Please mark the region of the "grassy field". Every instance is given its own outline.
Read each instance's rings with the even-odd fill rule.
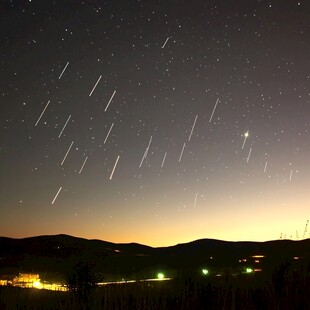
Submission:
[[[236,277],[228,277],[199,278],[194,279],[188,278],[181,278],[170,281],[156,282],[149,283],[145,282],[107,286],[94,288],[87,291],[71,292],[58,292],[30,289],[22,289],[14,287],[0,287],[0,310],[19,309],[138,309],[222,309],[248,310],[257,309],[267,310],[272,309],[284,310],[289,309],[303,310],[310,309],[310,279],[308,274],[292,273],[288,274],[281,268],[269,279],[260,275],[243,275]]]

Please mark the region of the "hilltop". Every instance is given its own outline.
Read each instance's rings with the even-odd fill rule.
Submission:
[[[77,262],[82,261],[91,264],[96,272],[102,274],[106,278],[133,277],[139,278],[154,277],[155,273],[161,270],[172,276],[181,273],[194,273],[202,267],[206,267],[215,272],[219,272],[223,270],[239,270],[246,266],[267,270],[286,260],[310,259],[310,239],[298,241],[286,240],[281,240],[262,242],[233,242],[210,239],[202,239],[172,246],[157,248],[135,243],[121,244],[98,240],[89,240],[61,234],[62,235],[40,236],[19,239],[0,237],[0,275],[15,274],[19,272],[31,272],[62,277]],[[262,256],[259,260],[252,256]]]

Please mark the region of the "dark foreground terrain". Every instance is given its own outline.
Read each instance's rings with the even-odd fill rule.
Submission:
[[[254,309],[279,309],[283,310],[290,309],[303,310],[310,309],[310,281],[309,270],[303,268],[298,270],[291,269],[290,265],[284,264],[276,269],[270,278],[255,274],[234,277],[230,276],[202,278],[178,278],[168,281],[148,283],[146,282],[116,285],[117,284],[83,290],[75,292],[59,292],[31,289],[24,289],[13,287],[0,287],[0,310],[17,309],[198,309],[241,309],[249,310]]]
[[[89,240],[63,235],[16,239],[0,237],[0,278],[9,280],[21,273],[40,274],[41,281],[67,283],[70,288],[70,292],[58,292],[35,289],[26,289],[10,286],[0,286],[0,310],[23,309],[168,309],[218,309],[249,310],[253,309],[270,310],[279,309],[310,310],[310,239],[298,241],[283,240],[264,242],[230,242],[206,239],[164,248],[154,248],[137,244],[116,244],[98,240]],[[119,284],[111,284],[98,288],[95,283],[102,282],[119,281],[120,279],[133,280],[155,278],[160,271],[169,281],[142,282]]]
[[[310,239],[297,241],[285,240],[262,242],[229,242],[218,240],[204,239],[168,247],[156,248],[134,243],[128,244],[117,244],[99,240],[88,240],[65,235],[57,235],[55,236],[42,236],[20,239],[0,237],[0,278],[7,275],[17,275],[21,273],[35,273],[40,274],[42,280],[63,282],[65,274],[70,270],[80,261],[92,265],[95,273],[102,276],[97,282],[112,281],[122,279],[139,279],[154,278],[158,272],[164,272],[165,276],[174,278],[180,274],[192,276],[200,272],[202,268],[207,268],[212,274],[221,273],[228,270],[232,273],[240,273],[248,267],[261,269],[269,275],[276,267],[285,261],[297,262],[310,260]],[[262,258],[257,258],[258,254]]]

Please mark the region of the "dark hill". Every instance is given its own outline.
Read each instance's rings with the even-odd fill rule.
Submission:
[[[167,274],[172,275],[182,272],[191,272],[204,266],[216,270],[231,268],[240,268],[240,260],[247,259],[246,264],[254,264],[253,255],[265,255],[260,263],[265,269],[269,266],[274,266],[286,260],[291,260],[295,257],[310,259],[310,239],[298,241],[282,240],[263,242],[231,242],[209,239],[204,239],[168,247],[154,248],[136,243],[124,244],[119,244],[98,240],[90,240],[64,235],[55,235],[53,236],[42,236],[19,239],[0,237],[0,275],[9,274],[15,274],[19,272],[36,272],[43,274],[63,275],[79,261],[87,262],[92,265],[97,273],[104,274],[106,278],[135,277],[154,277],[159,270],[164,270]]]

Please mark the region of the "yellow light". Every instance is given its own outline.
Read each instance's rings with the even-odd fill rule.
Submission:
[[[248,131],[243,135],[246,137],[250,136],[249,135],[249,132]]]
[[[206,275],[210,272],[206,269],[202,269],[203,276],[204,275]]]
[[[252,258],[263,258],[266,256],[262,255],[253,255]]]
[[[162,273],[158,273],[158,276],[157,274],[158,279],[162,280],[164,278],[164,274]]]
[[[43,287],[42,283],[39,281],[35,281],[34,283],[33,281],[33,286],[34,288],[38,288],[39,289]]]

